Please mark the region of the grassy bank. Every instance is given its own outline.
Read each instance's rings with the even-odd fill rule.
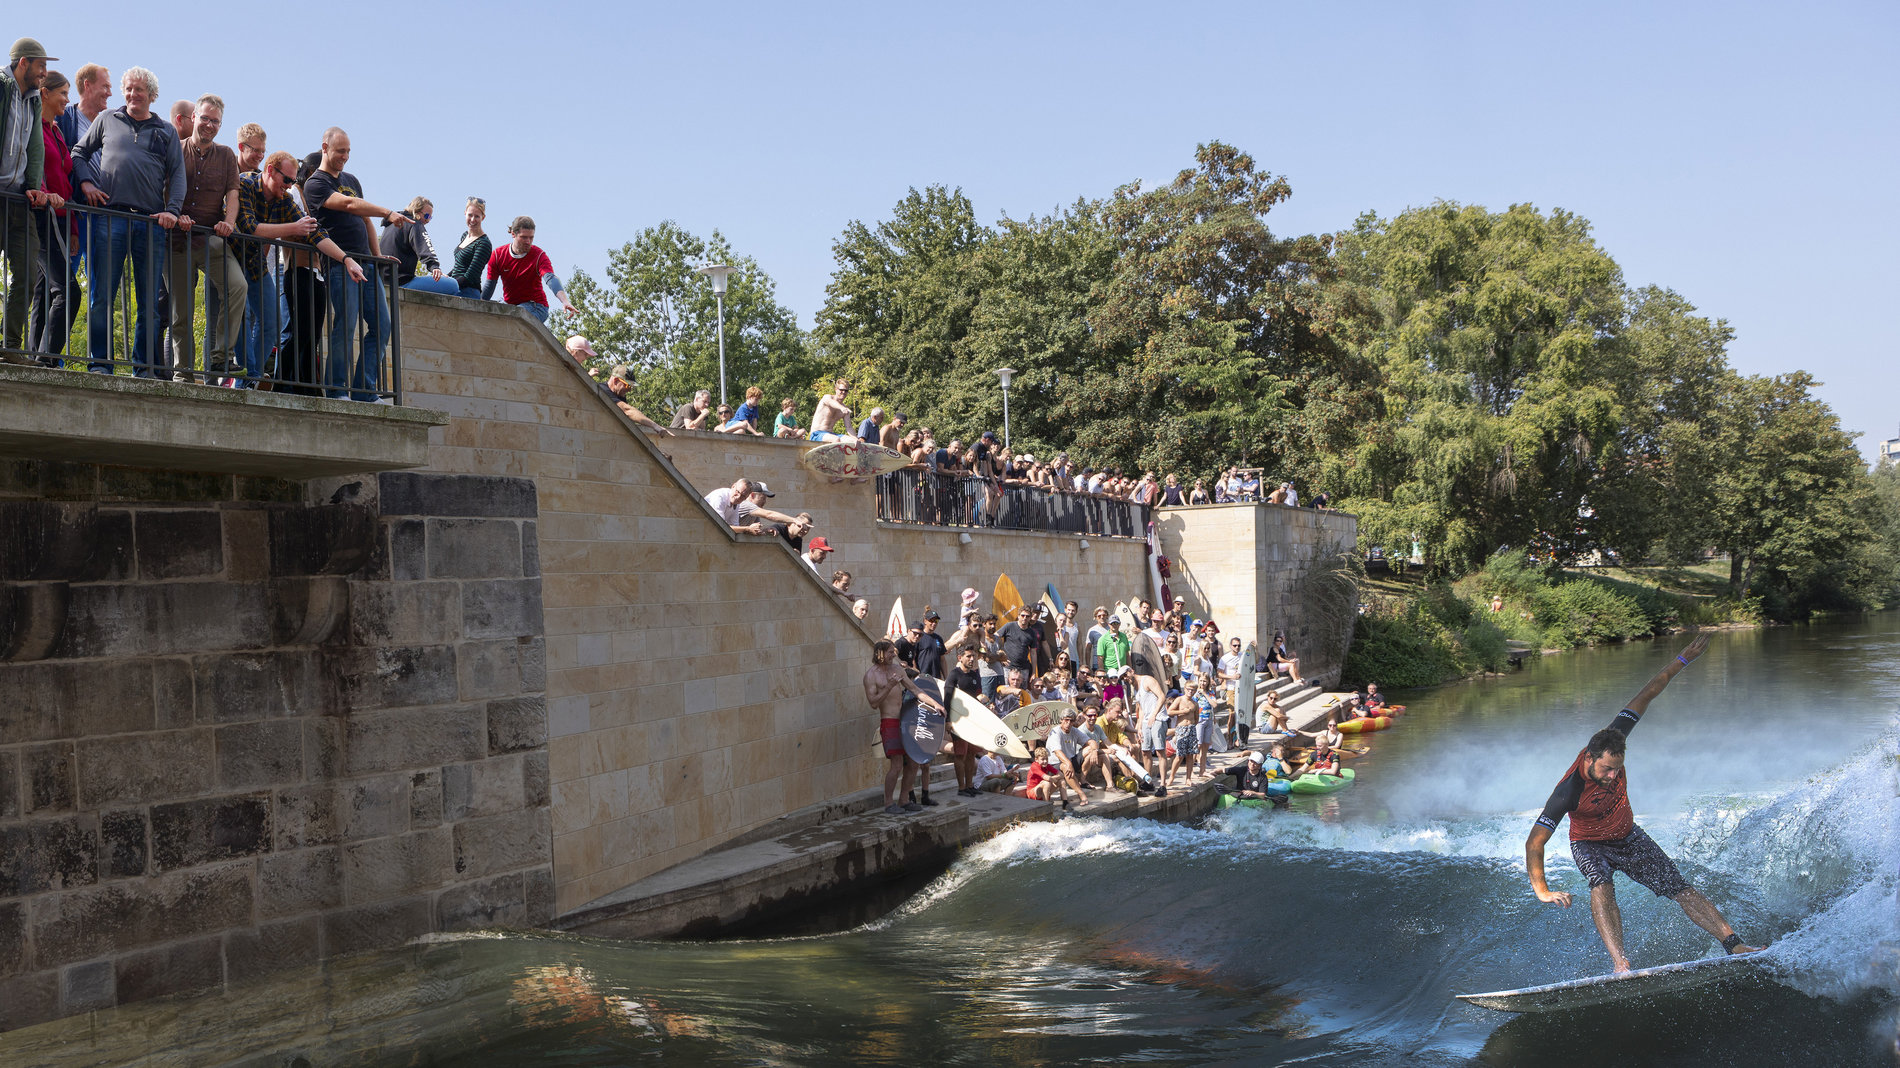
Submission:
[[[1521,552],[1497,554],[1481,570],[1452,582],[1428,582],[1397,573],[1368,580],[1363,595],[1368,607],[1359,617],[1341,678],[1345,686],[1375,681],[1388,688],[1431,685],[1481,672],[1503,670],[1513,644],[1538,649],[1569,648],[1655,636],[1685,627],[1759,624],[1760,604],[1727,598],[1727,565],[1711,564],[1685,568],[1601,568],[1549,571],[1530,565]]]

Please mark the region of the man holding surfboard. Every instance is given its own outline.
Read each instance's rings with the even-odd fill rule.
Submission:
[[[903,745],[900,724],[904,691],[915,694],[920,704],[944,714],[944,706],[911,681],[902,664],[897,661],[894,642],[879,639],[873,646],[873,664],[864,674],[863,683],[868,702],[880,718],[880,737],[888,762],[884,786],[885,812],[893,814],[921,811],[922,806],[913,802],[898,803],[898,799],[909,797],[912,777],[920,765],[908,758]]]
[[[1612,973],[1629,972],[1631,965],[1624,952],[1621,915],[1615,899],[1613,876],[1619,870],[1658,895],[1674,899],[1692,921],[1719,940],[1729,954],[1752,952],[1714,906],[1683,879],[1674,863],[1635,822],[1628,798],[1624,764],[1627,736],[1668,683],[1706,650],[1710,638],[1700,635],[1649,681],[1608,727],[1596,733],[1554,790],[1528,836],[1526,844],[1527,869],[1532,889],[1540,901],[1570,907],[1572,894],[1548,889],[1544,868],[1544,849],[1558,822],[1569,816],[1573,860],[1588,880],[1593,919],[1612,960]]]

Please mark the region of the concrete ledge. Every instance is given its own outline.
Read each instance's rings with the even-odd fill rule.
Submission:
[[[422,467],[428,463],[429,429],[449,422],[445,414],[428,410],[41,368],[0,365],[0,456],[305,480],[322,476]]]

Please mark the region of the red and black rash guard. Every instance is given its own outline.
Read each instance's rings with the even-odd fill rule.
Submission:
[[[1575,841],[1614,841],[1627,837],[1634,829],[1634,821],[1627,795],[1627,772],[1620,774],[1608,785],[1587,779],[1584,770],[1590,759],[1586,749],[1579,754],[1566,774],[1553,791],[1536,823],[1552,831],[1567,814],[1570,818],[1570,840]],[[1627,737],[1640,718],[1638,713],[1625,709],[1620,712],[1608,728]]]

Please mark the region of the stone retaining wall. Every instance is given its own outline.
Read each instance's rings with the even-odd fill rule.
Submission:
[[[300,483],[25,460],[0,462],[0,1029],[163,994],[238,986],[265,972],[360,949],[390,947],[425,931],[542,923],[553,914],[544,655],[534,486],[518,479],[390,475],[344,480],[310,504]]]

